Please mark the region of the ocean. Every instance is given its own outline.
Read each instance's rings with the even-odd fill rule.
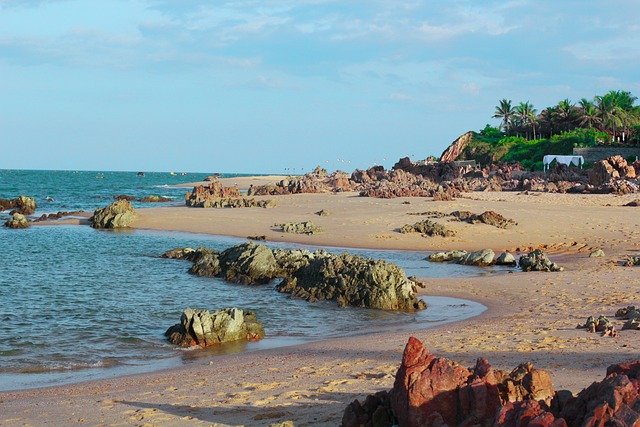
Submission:
[[[332,302],[311,303],[292,299],[275,291],[274,285],[245,287],[210,278],[200,278],[188,274],[189,262],[159,258],[161,254],[176,247],[209,247],[221,251],[246,240],[224,236],[144,230],[95,230],[85,225],[57,225],[15,230],[0,226],[0,250],[3,255],[0,272],[0,391],[58,385],[173,367],[226,353],[257,350],[373,331],[409,329],[460,320],[481,313],[486,307],[474,302],[437,297],[424,298],[430,308],[418,313],[397,313],[354,308],[339,308]],[[202,173],[175,174],[146,171],[142,177],[135,172],[0,170],[0,198],[12,199],[24,195],[35,198],[38,208],[34,217],[59,211],[94,210],[112,203],[115,195],[125,194],[140,198],[153,194],[170,198],[171,202],[145,204],[133,201],[135,208],[182,205],[187,189],[176,184],[202,180],[207,175]],[[179,322],[182,311],[187,307],[213,310],[232,307],[254,310],[265,328],[267,338],[259,342],[225,345],[208,349],[181,349],[169,344],[163,335],[166,329]],[[404,268],[408,276],[431,277],[462,277],[504,273],[502,268],[482,268],[428,263],[425,252],[327,248],[331,252],[347,252],[393,262]],[[267,243],[271,247],[295,248],[303,245]],[[0,213],[2,225],[9,214]],[[220,177],[241,176],[228,174]]]

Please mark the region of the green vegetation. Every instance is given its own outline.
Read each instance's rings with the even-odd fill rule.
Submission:
[[[486,164],[499,161],[506,162],[520,162],[525,169],[542,169],[542,159],[545,154],[571,154],[573,147],[593,147],[606,144],[640,144],[640,107],[633,104],[638,99],[629,92],[623,91],[611,91],[602,96],[597,96],[591,101],[583,97],[577,105],[567,99],[560,100],[557,105],[546,108],[539,113],[529,101],[514,106],[511,100],[502,99],[496,107],[493,117],[501,120],[499,128],[488,125],[479,132],[475,133],[472,143],[465,148],[458,159],[463,160],[473,159],[482,164]]]

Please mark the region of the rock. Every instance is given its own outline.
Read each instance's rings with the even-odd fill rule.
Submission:
[[[468,145],[472,142],[473,138],[474,132],[467,132],[455,140],[442,154],[439,161],[448,162],[452,162],[458,160],[458,159]]]
[[[626,206],[635,207],[640,206],[640,199],[636,199],[622,206]]]
[[[417,222],[411,225],[405,225],[399,229],[399,233],[420,233],[424,236],[433,236],[450,237],[455,236],[455,231],[447,229],[444,225],[428,220],[422,220],[424,221]]]
[[[12,219],[7,220],[4,225],[9,228],[18,229],[24,229],[29,227],[29,223],[25,216],[21,214],[16,212],[15,214],[14,212]]]
[[[607,370],[607,374],[604,380],[594,383],[579,393],[577,397],[567,402],[561,410],[559,415],[564,418],[569,426],[637,426],[640,422],[640,398],[638,392],[640,368],[638,361],[610,366]]]
[[[622,265],[627,266],[635,266],[640,265],[640,256],[630,256],[622,262]]]
[[[55,220],[60,219],[66,216],[70,216],[77,215],[84,213],[83,209],[78,211],[74,211],[70,212],[64,211],[60,211],[54,214],[53,213],[47,214],[43,214],[38,218],[34,220],[34,222],[38,222],[51,220]]]
[[[511,253],[507,252],[503,252],[502,254],[498,256],[495,260],[495,265],[501,265],[514,266],[518,263],[517,262],[515,258]]]
[[[585,329],[589,332],[593,333],[598,332],[604,332],[608,330],[613,326],[607,317],[601,314],[596,320],[593,316],[589,316],[585,324],[583,325],[579,325],[578,328]]]
[[[518,224],[514,220],[508,219],[493,211],[487,211],[479,215],[477,215],[467,211],[455,211],[450,214],[458,220],[473,224],[478,223],[482,223],[505,229]]]
[[[175,345],[186,347],[197,345],[203,347],[229,342],[244,340],[258,340],[264,338],[265,334],[263,327],[258,321],[254,312],[235,308],[227,308],[210,313],[206,310],[194,310],[187,308],[182,314],[180,323],[169,328],[165,333],[171,343]]]
[[[205,248],[199,248],[193,256],[191,260],[194,262],[192,266],[189,270],[189,273],[201,277],[217,277],[222,274],[222,269],[220,265],[219,252]]]
[[[467,255],[468,252],[463,250],[452,250],[454,251],[438,252],[434,253],[430,255],[427,259],[432,262],[447,262],[451,261],[454,262],[459,262],[460,259]]]
[[[541,406],[551,402],[554,393],[552,388],[550,376],[545,371],[534,369],[531,364],[522,364],[509,374],[493,369],[487,360],[483,358],[477,360],[475,368],[469,370],[449,360],[432,355],[418,339],[411,337],[405,348],[401,365],[398,370],[391,395],[391,408],[398,425],[410,427],[443,425],[456,426],[479,425],[493,425],[499,410],[510,402],[530,400],[543,402]],[[504,417],[514,412],[505,411]]]
[[[219,257],[219,261],[222,277],[229,281],[247,285],[260,284],[264,284],[268,283],[275,278],[281,276],[281,270],[276,260],[272,251],[264,245],[259,245],[252,242],[247,242],[228,249],[222,252]]]
[[[240,190],[236,187],[223,187],[220,182],[215,181],[210,183],[207,187],[201,185],[193,188],[192,192],[187,192],[185,196],[185,201],[186,205],[192,207],[215,208],[236,208],[251,207],[272,208],[276,206],[276,201],[272,199],[259,200],[241,197]]]
[[[140,199],[140,202],[146,203],[150,203],[169,202],[173,200],[173,199],[161,196],[155,195],[149,195],[151,196],[147,196]]]
[[[549,260],[546,254],[545,255],[541,250],[537,249],[526,255],[522,255],[519,260],[519,265],[522,271],[547,271],[554,272],[563,271],[563,268],[554,263]]]
[[[184,247],[182,248],[176,248],[168,251],[161,255],[161,258],[177,259],[184,260],[194,261],[197,256],[197,252],[194,248]]]
[[[283,274],[283,277],[292,277],[295,272],[301,268],[308,266],[311,261],[318,258],[329,257],[329,253],[322,249],[314,252],[304,249],[297,249],[287,250],[279,248],[272,251],[279,267]]]
[[[294,223],[290,223],[280,224],[281,231],[287,233],[304,234],[308,234],[310,235],[318,233],[322,231],[321,227],[317,226],[311,221],[303,221],[305,222]]]
[[[126,200],[118,200],[104,208],[99,208],[95,210],[93,215],[90,219],[91,225],[94,228],[106,228],[110,229],[127,227],[131,224],[135,217],[135,211],[130,202]]]
[[[316,215],[321,216],[329,216],[331,214],[330,211],[323,209],[317,212],[316,211]]]
[[[605,255],[604,251],[602,249],[598,249],[596,250],[591,252],[589,256],[590,258],[599,257],[604,257]]]
[[[495,254],[492,249],[485,249],[481,250],[468,253],[461,258],[458,263],[463,265],[486,266],[492,265]]]
[[[626,160],[621,156],[617,155],[599,161],[595,163],[592,169],[589,173],[589,180],[591,185],[600,186],[607,184],[611,184],[618,179],[621,178],[631,179],[636,178],[636,173],[634,167],[627,164]],[[616,189],[614,192],[619,193]],[[623,191],[621,194],[625,194]]]
[[[26,215],[33,215],[37,207],[36,203],[34,198],[21,195],[17,198],[15,202],[16,204],[17,212]]]
[[[415,284],[406,277],[403,270],[396,265],[382,260],[374,260],[344,253],[339,255],[328,254],[309,258],[307,264],[294,271],[277,286],[278,291],[291,294],[291,298],[301,298],[309,301],[324,300],[336,301],[340,307],[351,306],[389,310],[398,310],[410,312],[426,308],[425,303],[417,298]]]
[[[247,236],[247,239],[257,241],[266,241],[266,235],[254,235],[250,236]]]
[[[135,196],[123,194],[121,194],[119,195],[113,196],[113,199],[118,200],[122,200],[133,201],[137,198]]]
[[[357,400],[353,401],[346,409],[343,416],[341,426],[346,427],[390,427],[394,425],[394,417],[390,406],[391,404],[389,393],[386,391],[381,391],[375,394],[367,396],[365,400],[362,404]]]

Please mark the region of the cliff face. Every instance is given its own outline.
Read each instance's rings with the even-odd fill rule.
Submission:
[[[466,147],[470,144],[473,138],[473,132],[471,131],[464,134],[458,138],[443,152],[441,156],[440,161],[445,162],[449,162],[458,160],[458,158],[462,153]]]

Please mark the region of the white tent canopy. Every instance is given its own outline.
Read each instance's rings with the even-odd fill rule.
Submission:
[[[549,166],[554,160],[558,163],[564,164],[568,166],[572,164],[581,168],[584,163],[584,159],[583,156],[567,155],[545,155],[543,158],[543,167],[545,171],[548,170]]]

